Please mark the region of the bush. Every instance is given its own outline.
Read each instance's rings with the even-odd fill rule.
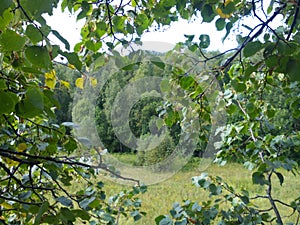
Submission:
[[[147,166],[156,164],[162,161],[168,157],[173,151],[175,147],[174,141],[173,140],[169,134],[167,134],[163,137],[160,137],[156,135],[154,136],[150,136],[150,134],[146,134],[141,137],[141,141],[138,142],[138,149],[137,160],[136,164],[140,166]],[[164,169],[159,166],[158,170]]]

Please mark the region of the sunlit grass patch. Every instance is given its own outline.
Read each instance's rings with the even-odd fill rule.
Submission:
[[[208,192],[205,191],[192,185],[192,177],[200,175],[202,172],[206,172],[210,175],[215,176],[220,176],[226,182],[238,190],[244,189],[249,191],[251,197],[265,194],[265,187],[258,185],[253,185],[251,179],[252,172],[246,169],[242,165],[235,163],[229,163],[221,167],[217,165],[213,164],[208,165],[208,161],[204,162],[202,159],[193,158],[188,164],[172,177],[157,184],[148,186],[148,191],[145,193],[140,195],[142,202],[142,209],[140,209],[148,214],[137,222],[130,220],[121,220],[119,224],[130,225],[134,224],[141,225],[148,225],[155,224],[154,219],[159,215],[168,214],[170,209],[172,208],[173,203],[177,202],[181,203],[185,200],[189,199],[193,201],[198,201],[200,205],[204,201],[211,199],[208,195]],[[286,179],[281,187],[276,175],[273,179],[273,198],[280,199],[288,203],[300,195],[300,178],[284,171],[280,171]],[[108,197],[123,190],[129,188],[129,186],[119,184],[110,179],[101,175],[96,180],[102,180],[105,184],[104,189]],[[135,156],[128,154],[124,155],[118,154],[116,157],[126,163],[134,163]],[[265,208],[270,207],[267,199],[260,200],[255,200],[255,204],[259,207]],[[284,216],[290,215],[292,211],[286,207],[278,206]],[[289,218],[283,218],[285,222],[295,221],[296,217],[291,217]],[[230,206],[226,204],[221,207],[227,207]]]

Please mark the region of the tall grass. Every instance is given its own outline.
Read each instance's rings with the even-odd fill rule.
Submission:
[[[200,160],[194,159],[189,163],[180,171],[168,180],[154,185],[148,186],[148,191],[144,194],[140,195],[142,202],[142,210],[148,214],[136,223],[131,220],[124,220],[119,224],[130,225],[134,224],[141,225],[148,225],[155,224],[154,219],[159,215],[164,214],[168,214],[174,202],[181,202],[187,199],[201,203],[201,202],[209,199],[208,193],[192,185],[191,178],[198,175],[202,172],[206,172],[214,176],[220,176],[225,181],[234,187],[240,189],[247,189],[250,193],[261,194],[265,194],[265,190],[264,187],[257,185],[253,185],[251,181],[251,171],[246,170],[242,165],[234,163],[227,164],[223,167],[215,165],[211,165],[204,170]],[[273,194],[274,198],[281,199],[288,203],[300,195],[300,179],[289,173],[282,171],[285,177],[284,183],[281,187],[278,181],[274,176]],[[112,195],[128,187],[116,183],[109,180],[106,180],[104,189],[108,195]],[[121,161],[134,164],[134,156],[128,155],[116,155]],[[279,207],[283,215],[289,215],[292,211],[284,207]],[[266,200],[258,200],[255,204],[266,207]],[[295,220],[295,218],[286,218],[283,220],[288,221]],[[100,175],[99,179],[104,179]]]

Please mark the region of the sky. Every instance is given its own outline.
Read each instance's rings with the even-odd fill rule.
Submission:
[[[177,22],[173,22],[170,27],[163,31],[149,32],[143,34],[141,40],[145,42],[155,41],[158,42],[166,43],[170,48],[179,42],[184,42],[186,39],[183,34],[190,35],[195,35],[195,39],[196,41],[201,34],[207,34],[210,36],[210,40],[211,44],[207,50],[218,50],[222,52],[236,47],[237,45],[234,34],[229,35],[223,44],[221,40],[225,34],[225,29],[222,31],[217,31],[214,22],[210,23],[201,23],[201,19],[197,19],[193,22],[189,22],[181,19]],[[53,16],[49,17],[48,15],[46,18],[48,23],[53,29],[58,31],[63,37],[69,41],[71,48],[80,41],[80,29],[84,24],[84,20],[76,21],[76,16],[71,14],[66,10],[63,14],[61,11],[59,6],[54,12]],[[248,26],[253,27],[260,22],[256,18],[250,17],[244,21]],[[54,37],[51,37],[55,44],[60,44],[63,49],[63,44],[58,40]],[[280,19],[271,24],[273,28],[280,24]],[[267,8],[271,0],[266,0],[268,1],[264,1],[264,8]],[[245,32],[249,32],[248,30],[244,29]],[[155,48],[150,50],[156,50]]]
[[[169,27],[163,31],[149,32],[143,34],[141,40],[145,42],[155,41],[158,42],[164,42],[170,46],[172,46],[179,42],[184,42],[186,39],[183,34],[191,35],[195,35],[195,39],[196,41],[201,34],[206,34],[210,35],[211,46],[207,50],[217,50],[224,51],[228,49],[233,48],[236,46],[235,38],[232,36],[223,44],[220,39],[225,35],[225,30],[221,31],[217,31],[214,24],[208,23],[201,23],[200,19],[193,22],[189,22],[185,20],[181,20],[177,22],[173,22],[170,27]],[[84,24],[84,20],[76,21],[76,16],[71,14],[66,10],[63,14],[60,9],[60,8],[54,10],[53,17],[45,16],[48,23],[53,29],[58,31],[64,38],[68,40],[72,48],[76,43],[80,41],[80,29]],[[61,42],[54,37],[51,37],[51,40],[56,44],[63,46]]]

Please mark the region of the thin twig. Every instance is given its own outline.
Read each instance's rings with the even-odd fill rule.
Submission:
[[[12,201],[17,202],[22,204],[33,205],[40,205],[43,203],[41,202],[28,202],[24,201],[14,198],[10,198],[3,195],[1,195],[0,198],[1,200],[1,198],[8,201]]]
[[[236,100],[237,103],[239,107],[243,113],[246,117],[248,120],[249,118],[249,117],[245,110],[242,106],[238,100]],[[250,125],[249,127],[249,130],[251,137],[253,141],[253,142],[257,142],[257,138],[256,138],[252,129]],[[262,162],[264,162],[263,152],[261,150],[259,153],[260,159],[261,157]]]

